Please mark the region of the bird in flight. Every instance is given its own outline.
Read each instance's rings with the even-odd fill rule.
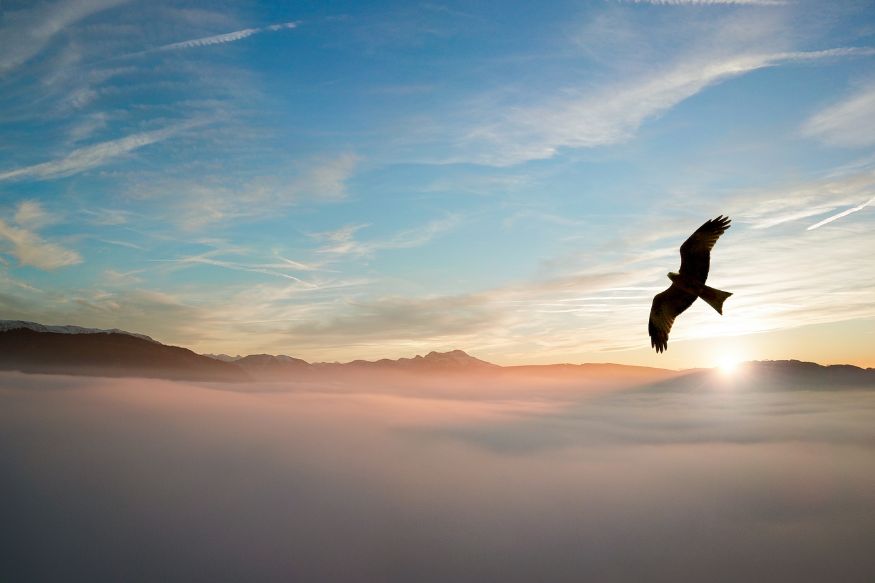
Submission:
[[[670,272],[666,275],[672,282],[671,286],[654,297],[650,313],[648,328],[652,346],[658,354],[666,350],[669,333],[676,317],[692,305],[699,296],[722,315],[723,302],[732,294],[705,285],[710,266],[710,253],[717,240],[730,226],[730,218],[721,216],[706,222],[693,233],[680,247],[681,263],[679,273]]]

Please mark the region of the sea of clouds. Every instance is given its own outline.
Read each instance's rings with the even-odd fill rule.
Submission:
[[[453,380],[410,386],[349,383],[232,385],[0,373],[0,581],[330,581],[334,582],[597,581],[875,581],[875,391],[739,389],[728,380],[692,390],[664,391],[576,389],[572,386],[477,385]]]

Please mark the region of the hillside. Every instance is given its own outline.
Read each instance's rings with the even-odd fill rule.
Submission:
[[[177,379],[184,380],[236,381],[250,380],[250,376],[239,366],[202,356],[184,348],[164,345],[146,337],[116,330],[102,330],[71,327],[43,327],[34,323],[2,321],[0,325],[0,369],[36,373],[90,375],[99,376],[122,376]]]

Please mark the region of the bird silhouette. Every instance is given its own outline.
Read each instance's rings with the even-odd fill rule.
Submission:
[[[693,233],[680,247],[681,263],[679,273],[670,272],[666,275],[672,282],[670,287],[653,298],[648,327],[652,347],[659,353],[666,351],[669,333],[676,317],[689,308],[699,296],[722,315],[723,303],[732,293],[705,286],[710,266],[710,253],[717,240],[730,226],[730,219],[721,215],[706,222]]]

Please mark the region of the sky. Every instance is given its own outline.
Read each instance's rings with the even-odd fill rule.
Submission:
[[[131,330],[204,353],[284,353],[312,361],[405,356],[458,348],[495,363],[614,362],[679,368],[712,365],[724,359],[794,358],[875,366],[875,3],[870,1],[742,0],[600,0],[569,2],[184,2],[121,0],[11,1],[0,6],[0,314],[3,318]],[[646,328],[652,295],[668,286],[666,273],[679,267],[678,246],[697,226],[722,213],[734,221],[713,251],[709,285],[732,292],[721,318],[701,301],[676,321],[665,355],[652,353]]]

